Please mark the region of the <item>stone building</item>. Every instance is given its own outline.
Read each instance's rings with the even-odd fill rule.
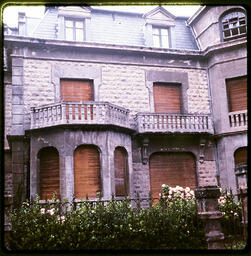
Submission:
[[[139,193],[140,197],[148,197],[150,191],[154,197],[158,197],[162,184],[196,187],[220,185],[224,188],[231,188],[236,191],[236,171],[246,170],[247,160],[247,90],[246,13],[244,7],[234,6],[203,6],[191,17],[176,17],[160,6],[145,14],[101,10],[94,7],[63,6],[65,7],[47,7],[42,20],[27,18],[24,13],[19,13],[18,29],[5,28],[4,42],[5,142],[5,193],[17,194],[21,193],[24,199],[39,194],[42,200],[51,197],[55,190],[60,198],[95,198],[98,192],[102,192],[103,198],[134,196]]]

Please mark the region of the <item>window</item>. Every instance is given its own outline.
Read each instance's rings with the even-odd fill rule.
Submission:
[[[53,147],[48,147],[41,149],[38,154],[39,166],[39,195],[41,200],[51,199],[54,193],[56,192],[56,197],[60,199],[60,187],[59,166],[59,155],[57,149]]]
[[[155,112],[158,113],[167,113],[172,114],[170,113],[176,114],[181,113],[181,91],[180,84],[175,84],[170,83],[170,84],[157,83],[153,85],[154,102]]]
[[[149,160],[150,176],[150,184],[152,196],[154,198],[159,198],[159,194],[161,191],[161,184],[167,184],[172,187],[174,187],[178,185],[184,187],[189,187],[192,189],[196,189],[196,168],[195,159],[192,153],[181,152],[175,153],[177,152],[156,152],[151,155]]]
[[[221,21],[221,25],[223,41],[227,41],[243,37],[245,37],[247,32],[247,27],[246,16],[244,12],[240,10],[237,10],[229,12],[222,17]]]
[[[228,79],[226,80],[227,92],[228,100],[229,112],[233,112],[238,111],[247,110],[247,77],[238,77],[240,78],[236,78]]]
[[[84,25],[83,21],[78,20],[74,20],[66,19],[65,22],[65,39],[71,41],[84,41]]]
[[[128,187],[127,160],[127,153],[125,149],[121,147],[117,147],[114,152],[114,168],[115,188],[115,196],[127,196],[128,194]]]
[[[79,199],[83,199],[87,197],[85,196],[92,197],[97,197],[97,193],[101,191],[101,185],[100,164],[100,160],[99,151],[96,146],[92,145],[82,145],[77,147],[74,153],[74,179],[75,197]]]
[[[155,27],[154,26],[152,30],[153,32],[153,45],[154,47],[165,48],[169,48],[169,32],[167,28]]]

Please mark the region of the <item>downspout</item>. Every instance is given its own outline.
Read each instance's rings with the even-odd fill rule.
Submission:
[[[214,116],[212,104],[212,98],[211,85],[210,81],[209,70],[208,65],[207,66],[206,70],[207,74],[208,90],[209,97],[209,101],[210,111],[212,117],[213,129],[215,135],[215,133]],[[216,164],[216,173],[217,185],[220,186],[220,177],[219,164],[219,160],[217,144],[217,139],[214,139],[214,157]],[[207,65],[208,64],[208,61],[207,59]]]

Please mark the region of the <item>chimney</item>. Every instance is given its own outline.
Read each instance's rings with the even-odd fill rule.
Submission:
[[[26,35],[26,19],[25,12],[19,12],[18,15],[18,35],[22,35],[22,36]]]

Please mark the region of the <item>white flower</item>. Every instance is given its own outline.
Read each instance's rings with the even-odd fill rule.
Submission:
[[[51,210],[47,210],[47,213],[51,214],[49,215],[54,215],[55,209],[53,207]]]
[[[164,184],[162,184],[162,188],[163,188],[167,185]]]
[[[234,213],[234,216],[238,216],[238,213]]]
[[[173,192],[174,191],[170,189],[169,191],[169,195],[172,195]]]
[[[40,211],[41,214],[45,214],[45,208],[41,208]]]
[[[170,194],[168,197],[168,200],[171,200],[172,198],[172,196]]]
[[[189,192],[191,189],[188,187],[186,187],[185,190],[187,192]]]

